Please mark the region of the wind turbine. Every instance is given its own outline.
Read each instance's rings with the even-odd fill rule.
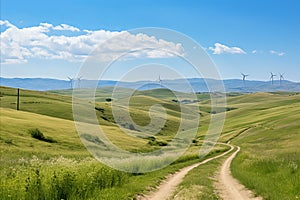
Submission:
[[[80,88],[80,83],[82,79],[82,76],[81,76],[77,78],[78,82],[78,88]]]
[[[275,74],[274,74],[271,72],[270,80],[272,81],[272,85],[273,85],[274,77],[277,75]]]
[[[161,89],[162,87],[162,80],[160,76],[160,74],[158,79]]]
[[[279,73],[280,77],[280,87],[282,83],[282,80],[284,80],[284,76],[282,76],[286,73],[281,73],[283,74]]]
[[[66,77],[69,79],[70,85],[71,90],[73,87],[73,82],[74,78]]]
[[[246,77],[250,76],[248,75],[250,74],[245,74],[241,73],[244,85],[245,85],[245,81]]]

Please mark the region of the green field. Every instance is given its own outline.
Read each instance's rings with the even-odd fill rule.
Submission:
[[[96,161],[86,149],[76,131],[72,113],[72,91],[68,90],[60,91],[42,92],[21,90],[20,111],[16,111],[16,89],[1,87],[0,102],[1,128],[0,132],[1,172],[0,199],[130,199],[155,187],[167,174],[172,173],[183,167],[199,161],[198,153],[209,124],[211,114],[209,94],[197,94],[197,99],[185,99],[186,116],[195,111],[199,106],[201,117],[197,135],[188,151],[174,163],[163,169],[148,173],[125,173],[110,168]],[[227,115],[225,125],[219,142],[230,142],[241,147],[241,151],[233,162],[232,167],[233,175],[249,188],[266,199],[296,199],[300,197],[300,95],[295,93],[281,93],[227,94]],[[180,122],[180,108],[173,93],[164,89],[135,92],[130,101],[130,115],[136,124],[142,126],[149,124],[150,118],[148,111],[151,106],[159,104],[165,108],[167,115],[167,120],[162,130],[154,136],[144,137],[134,137],[143,134],[147,136],[147,130],[143,133],[131,124],[121,124],[122,128],[127,129],[131,134],[124,134],[113,118],[110,101],[112,88],[103,88],[96,91],[95,111],[98,120],[108,137],[115,145],[132,152],[147,152],[159,149],[171,141],[178,129]],[[219,198],[214,192],[212,177],[220,164],[220,159],[199,167],[191,171],[180,186],[181,195],[185,195],[186,189],[203,190],[203,193],[190,198],[211,199]],[[33,129],[39,129],[49,141],[35,138],[29,133]],[[218,144],[208,157],[224,151],[228,148]],[[83,137],[92,145],[100,142],[94,135],[88,135]],[[195,178],[198,170],[204,170],[199,179]],[[155,117],[161,117],[161,112],[154,112]],[[121,107],[120,112],[125,110]]]
[[[260,103],[255,102],[255,107],[248,105],[253,108],[247,112],[251,115],[247,115],[247,113],[239,113],[239,121],[235,120],[229,114],[227,123],[229,128],[238,127],[237,123],[242,125],[241,121],[245,122],[243,125],[246,131],[238,132],[240,135],[233,140],[234,144],[241,146],[242,151],[233,162],[232,169],[233,175],[249,188],[266,199],[300,199],[300,106],[300,99],[298,95],[280,93],[268,94],[268,99],[267,103],[263,103],[263,99]],[[261,94],[257,94],[256,102],[264,96]],[[246,98],[243,100],[237,100],[241,102],[250,101]]]

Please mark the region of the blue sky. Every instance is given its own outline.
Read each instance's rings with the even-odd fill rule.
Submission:
[[[28,0],[24,1],[8,0],[1,0],[1,21],[5,20],[19,29],[26,27],[38,27],[42,23],[52,24],[51,34],[56,35],[76,36],[87,33],[82,30],[96,31],[101,30],[113,32],[142,27],[161,27],[175,30],[183,33],[192,38],[205,48],[218,67],[221,75],[224,79],[233,78],[240,78],[240,72],[250,74],[249,79],[262,80],[268,80],[270,72],[276,73],[285,72],[286,79],[300,82],[300,28],[299,24],[300,14],[300,2],[296,0],[279,1],[269,0],[228,0],[168,1],[164,0],[154,1],[129,0],[125,1],[94,1],[64,0],[38,1]],[[38,58],[34,55],[28,56],[23,52],[23,56],[17,58],[27,62],[1,62],[1,77],[47,77],[65,79],[66,76],[75,76],[82,61],[80,59],[71,61],[58,56],[46,57],[42,55]],[[9,41],[2,38],[7,28],[7,23],[1,25],[1,41]],[[7,50],[3,50],[4,42],[1,46],[1,59],[5,58]],[[61,24],[69,25],[72,29],[61,26]],[[242,51],[233,51],[233,46]],[[31,53],[38,52],[30,49]],[[111,79],[115,78],[112,74]]]

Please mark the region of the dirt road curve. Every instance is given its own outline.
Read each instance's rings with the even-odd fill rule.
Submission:
[[[191,170],[198,166],[206,163],[212,160],[216,159],[225,155],[233,150],[234,148],[233,146],[229,145],[231,148],[227,151],[220,155],[210,158],[207,159],[203,161],[184,168],[172,175],[171,175],[164,181],[162,183],[157,189],[157,190],[145,196],[141,196],[137,197],[137,199],[146,200],[166,200],[170,198],[174,192],[176,188],[182,181],[186,174]]]
[[[225,200],[250,200],[248,199],[262,200],[262,198],[260,197],[254,197],[253,193],[247,189],[235,179],[231,176],[230,166],[233,159],[237,154],[240,150],[240,147],[237,147],[237,150],[228,158],[226,160],[223,164],[221,168],[221,170],[217,178],[219,181],[216,185],[220,194],[221,198]]]

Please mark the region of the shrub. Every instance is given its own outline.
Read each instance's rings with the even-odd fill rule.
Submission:
[[[45,137],[43,133],[37,128],[33,129],[29,129],[28,132],[30,133],[33,138],[43,141],[51,143],[56,143],[57,141],[50,137]]]
[[[95,110],[99,111],[103,113],[104,113],[105,109],[104,108],[96,107],[95,106]]]
[[[131,130],[135,130],[135,128],[133,124],[129,124],[129,129]]]
[[[13,144],[13,140],[11,139],[7,139],[6,138],[5,143],[11,145]]]
[[[113,100],[110,98],[106,98],[107,103],[108,102],[111,102]]]
[[[27,131],[30,133],[32,137],[36,139],[41,140],[45,139],[45,137],[42,132],[38,129],[37,128],[35,129],[31,129]]]
[[[150,136],[145,139],[147,139],[153,141],[157,140],[156,139],[154,136]]]
[[[168,144],[168,143],[164,141],[150,140],[148,143],[149,145],[154,146],[167,146]]]

